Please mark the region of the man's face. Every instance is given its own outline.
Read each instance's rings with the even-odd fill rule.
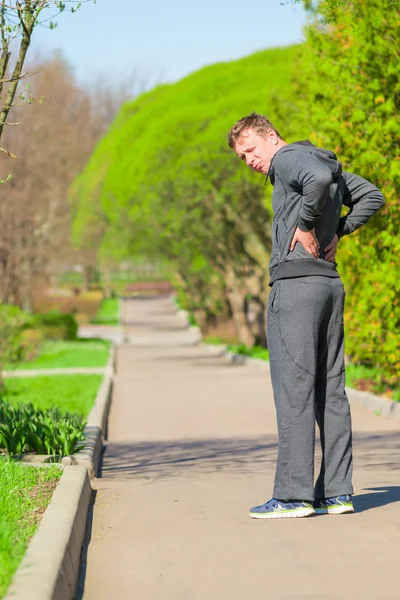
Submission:
[[[277,144],[279,140],[273,130],[268,130],[264,138],[256,133],[251,128],[244,131],[236,143],[234,148],[237,155],[253,170],[266,175],[268,173],[271,161],[278,149]]]

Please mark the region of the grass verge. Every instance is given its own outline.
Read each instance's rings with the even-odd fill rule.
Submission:
[[[259,346],[255,346],[252,348],[248,348],[243,344],[227,344],[227,350],[236,354],[247,356],[253,358],[261,359],[267,361],[268,361],[268,351],[266,348]]]
[[[39,369],[62,368],[87,367],[102,367],[106,366],[109,356],[109,352],[111,343],[109,341],[97,339],[81,339],[74,341],[46,341],[42,344],[39,356],[35,359],[31,361],[20,362],[15,364],[6,366],[6,370],[28,370]]]
[[[378,368],[362,365],[350,364],[346,366],[346,383],[348,387],[370,392],[377,395],[385,396],[394,401],[400,402],[400,389],[399,385],[389,383],[383,374]]]
[[[21,404],[32,402],[35,407],[42,409],[48,409],[52,407],[58,407],[64,411],[81,415],[87,417],[92,407],[102,380],[102,375],[53,375],[22,378],[5,378],[5,390],[1,392],[1,396],[10,403]]]
[[[90,322],[93,324],[118,325],[120,321],[119,320],[119,302],[118,298],[114,298],[110,299],[104,299],[101,304],[99,310],[95,316]]]
[[[263,360],[268,361],[268,351],[266,348],[259,346],[255,346],[251,348],[246,347],[244,344],[233,344],[224,342],[222,338],[210,336],[206,336],[203,340],[204,343],[209,344],[222,345],[222,344],[226,345],[226,350],[233,353]]]
[[[42,469],[30,467],[0,457],[0,598],[4,597],[11,580],[23,557],[29,542],[36,530],[43,514],[49,503],[53,493],[62,473],[56,466]]]

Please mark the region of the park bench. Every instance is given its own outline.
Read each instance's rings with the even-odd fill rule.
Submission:
[[[133,282],[126,285],[126,291],[128,294],[147,295],[162,295],[171,294],[174,290],[173,286],[167,281],[140,281],[138,282]]]

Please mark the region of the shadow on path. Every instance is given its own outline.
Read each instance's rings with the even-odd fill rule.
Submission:
[[[356,513],[357,512],[363,512],[371,509],[380,507],[397,502],[400,502],[400,486],[383,486],[379,487],[366,488],[374,493],[357,494],[353,500]]]
[[[78,575],[77,585],[74,597],[74,600],[82,600],[84,592],[85,582],[87,567],[87,560],[89,545],[92,538],[93,518],[94,506],[96,501],[97,491],[92,489],[90,504],[89,505],[85,533],[81,549],[80,564],[80,569]]]
[[[251,470],[261,462],[264,468],[269,464],[273,467],[276,456],[276,439],[271,436],[268,440],[266,436],[249,439],[215,439],[193,440],[149,441],[135,443],[125,442],[108,442],[103,458],[102,471],[102,476],[109,478],[117,476],[159,479],[185,475],[193,475],[198,476],[202,473],[211,473],[223,470],[238,473],[242,473]]]
[[[160,479],[181,476],[199,476],[220,471],[238,474],[274,470],[277,450],[277,441],[274,435],[240,438],[221,439],[217,438],[199,439],[131,441],[108,442],[103,456],[101,477],[112,478],[118,476],[151,479]],[[400,450],[400,435],[396,433],[377,433],[372,434],[355,434],[354,439],[354,454],[355,470],[398,470]],[[318,439],[316,442],[317,452],[315,471],[318,472],[320,455]]]

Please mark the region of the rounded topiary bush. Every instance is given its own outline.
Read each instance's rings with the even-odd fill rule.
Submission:
[[[49,312],[35,315],[34,319],[36,324],[43,332],[45,338],[50,339],[56,339],[73,340],[77,338],[78,326],[78,322],[73,314],[59,312],[54,310]]]

